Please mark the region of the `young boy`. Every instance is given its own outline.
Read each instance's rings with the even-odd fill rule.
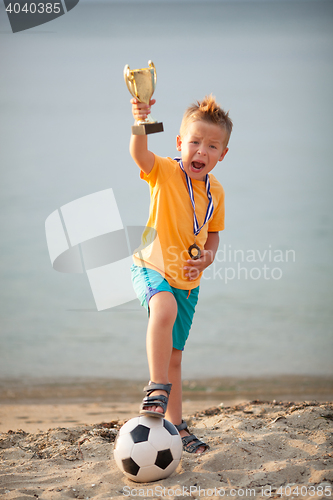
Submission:
[[[213,97],[209,96],[202,101],[189,107],[184,114],[177,140],[177,148],[182,157],[175,159],[158,157],[148,149],[146,135],[131,135],[130,152],[140,171],[140,177],[149,183],[151,199],[149,218],[146,226],[155,230],[156,238],[149,242],[149,228],[143,236],[146,246],[134,255],[134,264],[131,269],[133,284],[142,305],[147,308],[149,316],[146,344],[150,378],[149,385],[143,389],[147,394],[143,401],[140,414],[165,417],[177,427],[182,438],[184,450],[193,453],[202,453],[209,447],[189,433],[186,424],[182,419],[182,394],[181,367],[182,353],[192,322],[199,291],[199,284],[202,273],[213,261],[219,244],[219,231],[224,229],[224,190],[211,172],[218,162],[222,161],[228,151],[228,143],[232,128],[232,122],[227,113],[220,108]],[[146,118],[150,112],[150,107],[157,101],[151,100],[149,106],[132,98],[132,112],[136,123]]]

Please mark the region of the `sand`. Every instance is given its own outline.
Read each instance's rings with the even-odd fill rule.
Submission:
[[[12,430],[0,434],[0,455],[1,461],[0,498],[20,500],[36,499],[49,500],[80,499],[167,498],[263,498],[332,498],[333,480],[333,404],[313,401],[299,403],[255,400],[232,406],[215,406],[187,414],[186,418],[192,431],[210,445],[210,451],[198,457],[184,452],[180,465],[168,479],[147,484],[131,482],[118,469],[113,458],[114,441],[119,428],[127,418],[99,421],[95,419],[95,424],[56,426],[41,431]],[[43,420],[43,405],[30,405],[39,410],[39,420]],[[97,412],[98,403],[93,403]],[[68,408],[68,416],[73,415]]]

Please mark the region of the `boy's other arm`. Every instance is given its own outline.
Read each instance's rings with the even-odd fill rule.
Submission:
[[[208,235],[204,249],[204,250],[208,252],[208,254],[206,258],[208,263],[206,267],[208,267],[214,261],[216,253],[218,249],[219,243],[219,232],[208,232]]]
[[[154,154],[148,150],[148,143],[146,135],[132,135],[130,141],[130,153],[135,162],[144,173],[149,174],[153,168],[155,159]],[[154,104],[156,100],[151,100],[149,105],[144,103],[140,103],[136,98],[131,99],[132,107],[132,113],[134,118],[136,122],[140,120],[144,120],[150,112],[150,106]]]

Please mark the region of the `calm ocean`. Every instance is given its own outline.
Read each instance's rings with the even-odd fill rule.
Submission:
[[[212,92],[235,122],[228,155],[213,171],[226,193],[226,226],[215,263],[204,276],[192,331],[184,354],[183,377],[246,376],[288,374],[333,374],[332,254],[333,60],[333,3],[329,1],[151,1],[81,1],[71,12],[49,23],[13,35],[1,1],[0,10],[1,98],[1,260],[1,283],[0,378],[83,376],[140,379],[147,377],[145,350],[146,313],[136,301],[97,313],[86,274],[61,274],[52,269],[46,243],[44,224],[49,215],[64,204],[107,188],[113,188],[124,226],[146,224],[150,194],[128,152],[131,119],[130,97],[122,76],[124,66],[145,67],[151,58],[157,69],[156,103],[152,115],[164,123],[164,133],[149,137],[151,150],[162,156],[176,156],[176,137],[183,111],[192,102]]]

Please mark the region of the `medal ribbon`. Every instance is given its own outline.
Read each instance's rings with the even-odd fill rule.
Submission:
[[[185,174],[188,190],[192,205],[194,214],[194,221],[193,228],[195,236],[197,236],[204,225],[208,222],[212,215],[214,209],[212,197],[210,190],[210,183],[208,174],[206,174],[205,181],[206,190],[208,199],[208,205],[205,217],[204,222],[200,228],[196,215],[195,208],[195,204],[192,184],[191,179],[188,175],[184,169],[183,164],[181,158],[173,158],[178,162],[180,167]]]

